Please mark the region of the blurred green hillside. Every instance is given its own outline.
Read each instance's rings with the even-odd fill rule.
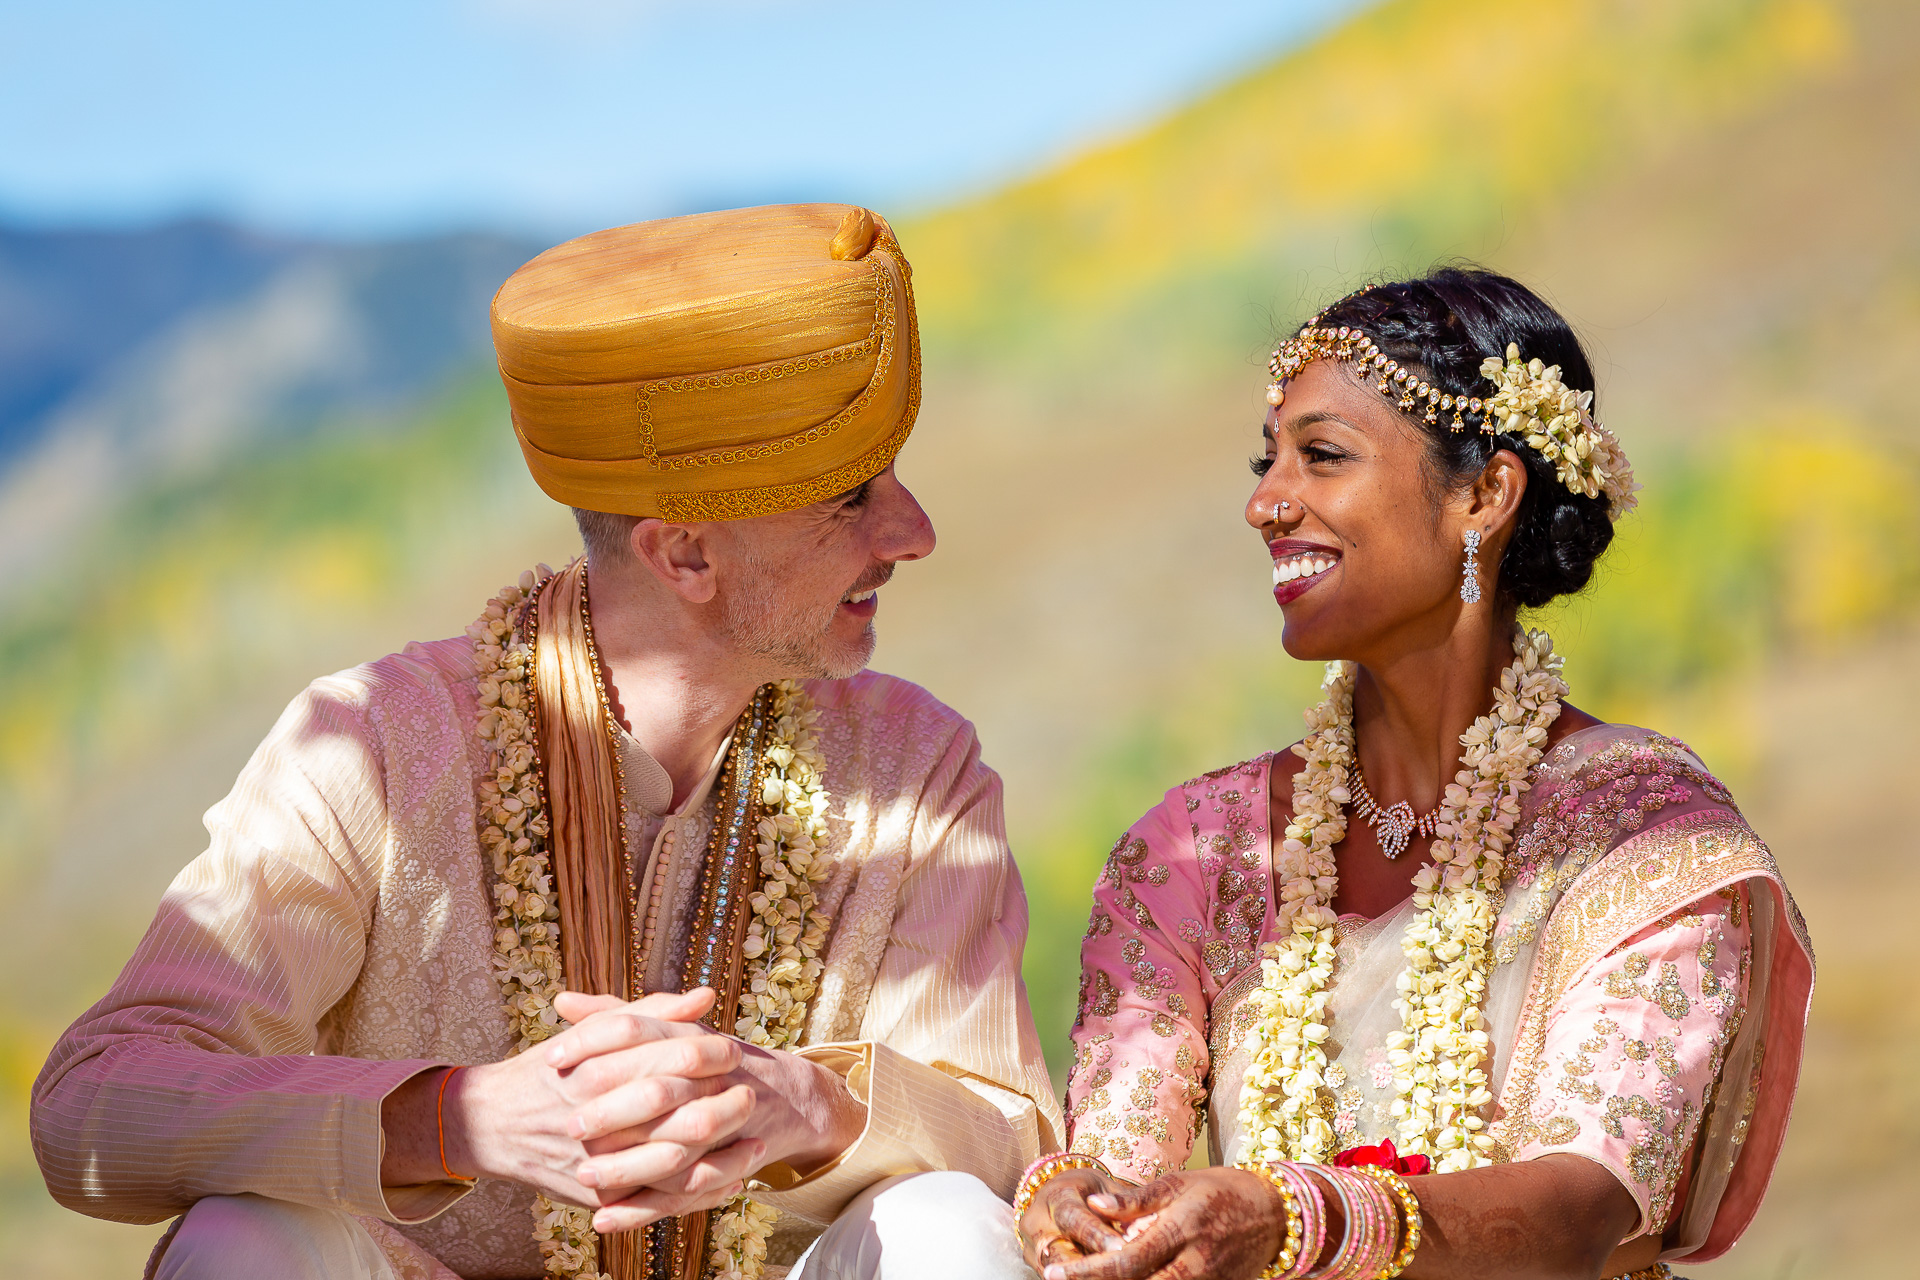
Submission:
[[[1733,783],[1800,893],[1822,951],[1822,985],[1799,1112],[1775,1190],[1750,1242],[1700,1275],[1768,1279],[1850,1276],[1892,1263],[1898,1235],[1877,1224],[1920,1188],[1904,1165],[1920,1020],[1892,975],[1902,889],[1920,890],[1920,840],[1900,818],[1920,755],[1920,425],[1904,383],[1920,352],[1920,9],[1890,0],[1393,0],[1149,128],[1006,190],[901,225],[927,333],[927,407],[900,469],[936,519],[942,545],[886,591],[878,665],[920,681],[973,717],[1007,783],[1010,827],[1034,907],[1027,975],[1054,1061],[1069,1023],[1088,888],[1114,834],[1183,777],[1291,741],[1317,677],[1280,653],[1263,548],[1241,521],[1271,338],[1362,279],[1470,257],[1542,286],[1590,340],[1606,418],[1633,452],[1647,490],[1589,593],[1549,614],[1581,706],[1686,737]],[[201,847],[198,823],[286,700],[310,677],[464,625],[492,590],[531,562],[570,554],[571,526],[520,471],[496,382],[482,369],[417,414],[338,421],[143,492],[65,547],[47,582],[0,615],[8,715],[0,719],[0,867],[12,875],[29,981],[5,989],[0,1058],[9,1073],[0,1244],[25,1275],[127,1273],[152,1233],[61,1216],[39,1191],[24,1138],[24,1094],[53,1036],[111,980],[168,879]]]

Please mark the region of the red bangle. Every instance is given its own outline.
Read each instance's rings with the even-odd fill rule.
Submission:
[[[445,1177],[451,1181],[470,1185],[478,1180],[453,1173],[447,1162],[445,1148],[444,1115],[444,1097],[447,1085],[453,1076],[465,1067],[455,1066],[446,1070],[439,1084],[436,1107],[436,1126],[438,1135],[439,1155]]]

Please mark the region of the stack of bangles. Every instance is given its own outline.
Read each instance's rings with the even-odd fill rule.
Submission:
[[[1261,1280],[1395,1280],[1410,1264],[1421,1241],[1421,1209],[1417,1198],[1406,1180],[1383,1166],[1340,1167],[1283,1162],[1272,1164],[1249,1163],[1236,1166],[1266,1179],[1278,1192],[1285,1213],[1280,1246],[1274,1262],[1262,1273]],[[1111,1176],[1105,1165],[1094,1157],[1073,1153],[1058,1153],[1037,1159],[1022,1177],[1013,1204],[1016,1228],[1040,1188],[1053,1177],[1070,1169],[1093,1169]],[[1315,1266],[1327,1246],[1328,1218],[1320,1182],[1330,1187],[1341,1204],[1344,1226],[1337,1246],[1324,1266]]]
[[[1279,1194],[1286,1214],[1279,1252],[1260,1280],[1394,1280],[1411,1262],[1421,1240],[1421,1210],[1413,1191],[1400,1175],[1380,1166],[1340,1167],[1283,1162],[1274,1164],[1246,1163],[1237,1167],[1267,1179]],[[1341,1237],[1325,1265],[1315,1266],[1327,1246],[1327,1212],[1319,1182],[1325,1182],[1340,1202],[1344,1223]]]

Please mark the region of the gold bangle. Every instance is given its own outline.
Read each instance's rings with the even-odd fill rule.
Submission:
[[[1369,1176],[1387,1187],[1399,1201],[1404,1221],[1404,1227],[1400,1247],[1389,1265],[1380,1275],[1379,1280],[1393,1280],[1409,1266],[1421,1241],[1422,1229],[1421,1209],[1417,1197],[1405,1179],[1385,1167],[1361,1165],[1350,1170]]]
[[[1243,1163],[1233,1167],[1263,1177],[1280,1195],[1285,1215],[1285,1225],[1282,1235],[1282,1242],[1274,1260],[1260,1275],[1259,1280],[1273,1280],[1284,1275],[1294,1267],[1302,1244],[1303,1220],[1292,1186],[1266,1165],[1257,1163]]]
[[[1028,1168],[1017,1190],[1013,1203],[1014,1218],[1016,1229],[1039,1189],[1053,1177],[1069,1169],[1093,1169],[1111,1178],[1111,1171],[1098,1158],[1080,1153],[1060,1152],[1040,1159]]]

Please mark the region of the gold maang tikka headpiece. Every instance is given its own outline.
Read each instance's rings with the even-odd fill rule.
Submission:
[[[1274,379],[1266,391],[1269,405],[1284,404],[1286,384],[1312,361],[1326,359],[1347,363],[1402,413],[1421,411],[1424,423],[1437,426],[1442,415],[1451,413],[1450,430],[1465,431],[1471,418],[1483,434],[1511,433],[1555,464],[1557,475],[1572,493],[1607,497],[1609,518],[1616,520],[1636,505],[1633,471],[1616,438],[1592,416],[1593,392],[1569,389],[1561,380],[1561,368],[1522,358],[1516,344],[1509,344],[1504,358],[1489,355],[1481,364],[1481,375],[1495,385],[1493,394],[1485,398],[1453,395],[1418,377],[1382,351],[1374,340],[1357,326],[1321,326],[1322,311],[1273,352],[1269,366]]]

